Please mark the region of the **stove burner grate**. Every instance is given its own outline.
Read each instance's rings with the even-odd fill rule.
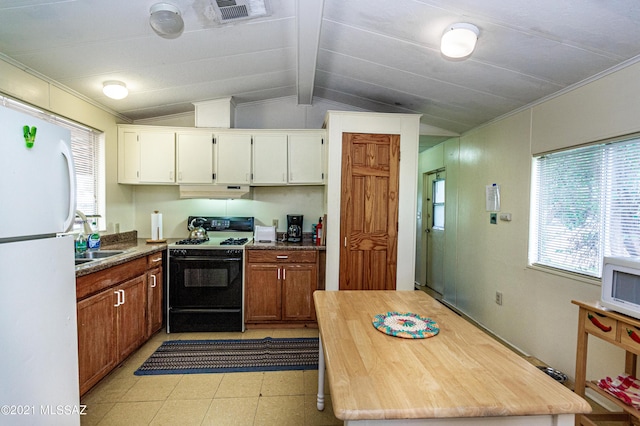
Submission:
[[[220,245],[242,245],[248,242],[248,238],[229,238],[220,242]]]
[[[208,240],[202,239],[185,239],[175,242],[176,245],[197,245],[205,243]]]

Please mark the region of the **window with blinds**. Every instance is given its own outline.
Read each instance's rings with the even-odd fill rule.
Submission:
[[[44,121],[50,122],[70,130],[71,138],[71,146],[76,174],[77,194],[77,209],[81,211],[86,215],[95,217],[95,223],[99,229],[104,229],[105,191],[104,149],[103,134],[92,129],[55,115],[43,111],[18,101],[0,96],[0,100],[4,106],[17,110],[35,117]],[[73,229],[80,229],[79,222]]]
[[[640,139],[634,138],[615,142],[585,147],[541,156],[534,159],[533,196],[531,230],[530,263],[600,278],[603,256],[640,256]]]

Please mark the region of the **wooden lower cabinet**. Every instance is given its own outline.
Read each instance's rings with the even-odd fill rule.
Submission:
[[[147,337],[151,337],[156,332],[162,328],[163,322],[163,283],[162,252],[147,256],[148,263],[147,282],[147,310],[148,314],[147,323]]]
[[[249,324],[292,323],[314,323],[316,318],[312,295],[318,286],[318,276],[317,251],[311,251],[252,250],[248,250],[245,284],[245,322]]]
[[[147,305],[147,295],[146,276],[139,276],[116,287],[116,291],[120,292],[121,296],[114,306],[116,310],[116,330],[118,354],[118,362],[123,360],[143,343],[146,337],[147,329],[146,313]]]
[[[79,277],[76,282],[80,395],[84,394],[148,339],[152,330],[156,330],[162,326],[162,266],[157,266],[152,270],[148,270],[147,264],[148,258],[144,257],[99,272]],[[157,274],[155,287],[151,287],[149,277]]]
[[[117,343],[115,323],[116,323],[116,310],[114,306],[116,297],[111,290],[107,290],[78,302],[77,307],[78,338],[79,346],[78,358],[79,362],[80,394],[84,394],[94,385],[117,365]]]

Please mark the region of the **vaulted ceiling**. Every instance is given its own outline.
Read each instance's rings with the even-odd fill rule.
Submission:
[[[185,24],[184,32],[175,39],[160,38],[149,26],[149,9],[157,0],[0,0],[0,52],[6,60],[15,61],[132,120],[192,111],[192,102],[232,96],[237,104],[297,95],[299,104],[311,104],[316,97],[366,110],[422,114],[422,123],[458,134],[632,59],[640,54],[640,2],[636,0],[323,0],[270,0],[270,16],[220,25],[211,15],[212,0],[166,0],[181,9]],[[477,48],[467,60],[447,60],[439,51],[440,36],[448,25],[458,22],[474,23],[480,30]],[[126,83],[131,94],[123,100],[112,100],[102,95],[102,82],[115,79]]]

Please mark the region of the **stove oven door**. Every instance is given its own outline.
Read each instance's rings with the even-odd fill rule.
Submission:
[[[223,254],[217,255],[213,250],[209,256],[203,252],[197,256],[188,256],[170,257],[170,271],[169,300],[170,308],[185,308],[192,309],[196,308],[213,309],[240,309],[242,305],[242,257]]]

